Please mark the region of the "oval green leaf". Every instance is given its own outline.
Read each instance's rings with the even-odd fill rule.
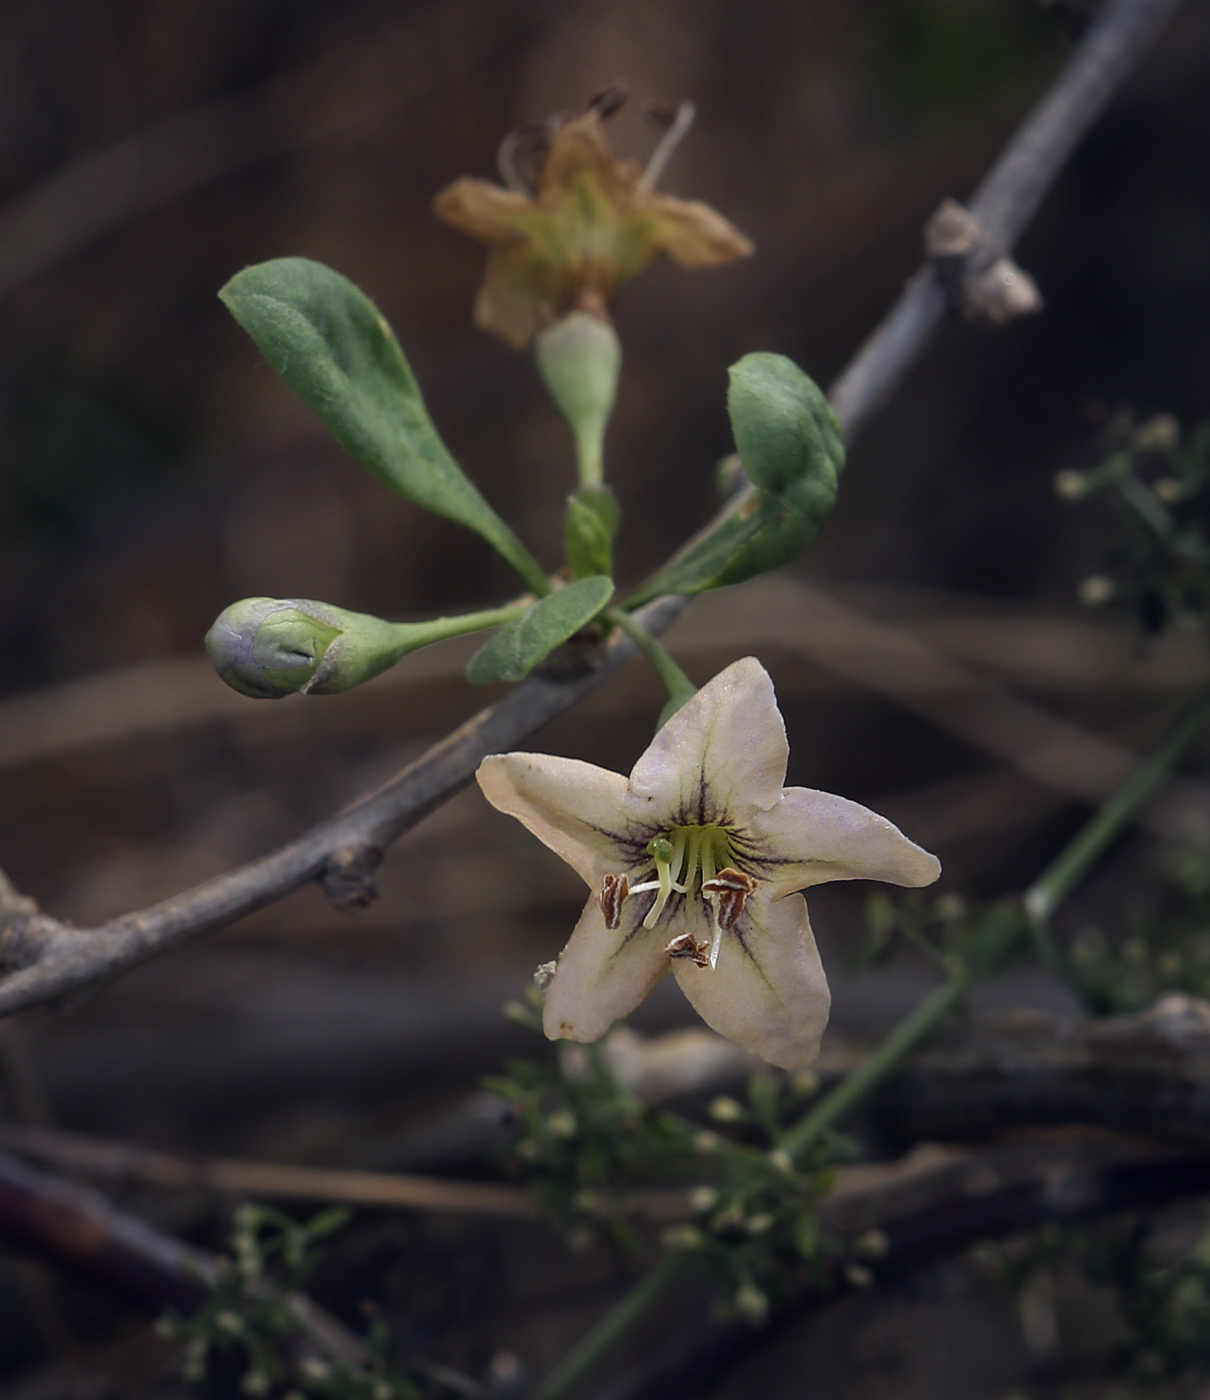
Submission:
[[[467,679],[476,684],[487,684],[498,680],[510,682],[520,681],[555,649],[593,619],[609,601],[614,591],[613,580],[605,576],[593,576],[570,584],[538,602],[529,612],[500,629],[475,653],[466,670]]]
[[[550,588],[544,571],[462,471],[442,441],[427,412],[420,390],[393,332],[373,302],[345,277],[320,263],[301,258],[285,258],[249,267],[232,278],[218,294],[279,374],[319,416],[348,452],[381,480],[417,504],[476,531],[507,560],[532,590],[544,595]]]
[[[839,424],[819,386],[786,356],[753,352],[731,367],[728,406],[737,448],[754,489],[753,494],[705,538],[646,582],[626,603],[632,607],[662,594],[698,592],[737,583],[790,562],[811,540],[832,509],[845,452]]]

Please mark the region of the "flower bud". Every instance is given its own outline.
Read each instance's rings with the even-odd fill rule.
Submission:
[[[662,1231],[661,1240],[666,1249],[683,1250],[700,1248],[705,1241],[705,1237],[700,1229],[692,1225],[677,1225],[667,1227]]]
[[[236,602],[221,613],[205,637],[205,645],[221,678],[232,688],[253,698],[280,698],[288,694],[312,689],[333,644],[343,633],[334,616],[337,610],[310,600],[255,597]]]
[[[752,1284],[744,1284],[736,1293],[734,1302],[736,1310],[745,1320],[754,1325],[761,1325],[766,1321],[768,1313],[768,1297]]]
[[[735,1099],[728,1096],[717,1096],[709,1106],[710,1116],[720,1123],[734,1123],[742,1120],[745,1116],[743,1108]]]
[[[409,624],[394,623],[313,600],[252,597],[233,604],[221,613],[205,637],[205,645],[222,679],[234,689],[252,698],[280,698],[293,693],[328,695],[343,692],[379,674],[409,652],[449,636],[499,625],[515,616],[515,607]]]
[[[1104,576],[1094,575],[1086,578],[1080,583],[1078,590],[1079,601],[1086,606],[1100,606],[1111,600],[1117,592],[1116,586],[1112,580]]]
[[[553,1136],[559,1138],[570,1138],[574,1136],[577,1130],[577,1123],[574,1114],[564,1108],[550,1114],[546,1120],[547,1131]]]
[[[1054,489],[1061,498],[1069,500],[1078,500],[1088,492],[1088,486],[1085,474],[1073,469],[1064,469],[1057,474],[1054,480]]]

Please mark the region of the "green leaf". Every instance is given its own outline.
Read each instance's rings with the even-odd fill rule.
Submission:
[[[521,680],[552,651],[595,617],[613,595],[614,582],[606,576],[594,576],[570,584],[538,602],[528,613],[503,627],[491,637],[470,661],[466,673],[468,680],[476,684],[487,684],[497,680],[512,682]]]
[[[580,579],[595,575],[612,574],[612,541],[620,521],[620,513],[615,495],[607,485],[581,487],[568,498],[564,527],[565,540],[569,564],[574,578]]]
[[[446,448],[429,417],[416,382],[394,334],[377,308],[352,282],[322,264],[303,258],[285,258],[249,267],[230,280],[219,295],[276,370],[325,423],[349,453],[383,481],[418,505],[473,529],[499,551],[532,590],[544,595],[550,585],[542,568],[471,483]]]
[[[787,357],[769,353],[752,353],[731,368],[728,407],[738,451],[755,493],[704,539],[649,580],[626,603],[631,607],[665,593],[693,593],[736,583],[789,562],[808,544],[832,509],[845,454],[838,422],[819,387]]]

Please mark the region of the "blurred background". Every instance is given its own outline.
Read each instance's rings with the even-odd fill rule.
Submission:
[[[286,254],[330,262],[370,293],[396,328],[446,442],[539,558],[555,564],[572,463],[569,433],[543,396],[532,361],[471,326],[483,251],[432,216],[432,195],[463,173],[491,178],[501,136],[622,80],[635,98],[609,125],[617,151],[645,155],[656,139],[640,99],[695,100],[699,119],[661,184],[719,209],[756,242],[753,259],[709,274],[659,265],[623,292],[616,318],[627,358],[608,453],[624,516],[618,576],[635,581],[714,511],[713,464],[730,450],[724,371],[747,350],[782,351],[825,385],[841,370],[921,259],[921,225],[944,196],[964,198],[1069,53],[1081,8],[1012,0],[269,0],[17,0],[0,11],[0,865],[53,914],[86,925],[147,904],[269,849],[378,782],[485,701],[460,676],[472,644],[444,643],[352,695],[264,704],[227,692],[207,666],[200,639],[218,611],[242,595],[302,596],[403,619],[493,603],[514,585],[478,539],[397,499],[348,459],[261,360],[214,294],[243,265]],[[1114,414],[1168,412],[1192,426],[1210,413],[1210,5],[1192,0],[1078,152],[1017,251],[1047,300],[1044,314],[993,332],[953,320],[853,451],[836,513],[805,558],[778,576],[702,601],[670,637],[670,648],[699,684],[736,656],[758,653],[776,680],[794,747],[790,779],[870,802],[943,857],[946,887],[978,896],[1023,886],[1088,812],[1070,782],[1047,786],[1003,763],[1016,743],[999,695],[1131,745],[1148,743],[1187,688],[1210,674],[1202,640],[1178,634],[1140,650],[1128,622],[1078,609],[1077,584],[1100,566],[1110,514],[1056,499],[1055,473],[1096,463]],[[584,896],[568,869],[468,791],[407,836],[387,857],[378,904],[357,918],[335,914],[312,889],[136,972],[75,1010],[33,1012],[2,1028],[9,1111],[154,1145],[289,1161],[424,1169],[443,1160],[415,1145],[508,1052],[540,1050],[498,1010],[561,945]],[[346,1272],[390,1297],[424,1341],[466,1359],[507,1343],[540,1371],[600,1307],[607,1267],[576,1262],[548,1232],[397,1217],[361,1221]],[[806,1342],[824,1396],[1002,1394],[1017,1363],[1008,1321],[946,1313],[937,1281],[862,1326],[882,1337],[877,1364]],[[56,1334],[14,1258],[0,1254],[0,1394],[60,1394],[64,1346],[88,1357],[93,1384],[123,1395],[157,1384],[141,1324],[81,1293],[51,1299],[70,1340]],[[929,985],[923,964],[846,979],[842,962],[862,923],[862,889],[813,895],[813,915],[837,988],[836,1043],[877,1033]],[[659,704],[658,683],[633,664],[534,742],[626,771],[646,742]],[[131,1197],[184,1230],[219,1229],[221,1209]],[[1060,990],[1025,974],[989,997],[1064,1009]],[[1113,906],[1137,856],[1128,848],[1085,897],[1088,910]],[[906,637],[931,680],[905,703],[895,648]],[[639,1016],[647,1032],[690,1021],[671,989]],[[471,1326],[507,1285],[513,1313]],[[801,1392],[766,1374],[763,1395]]]

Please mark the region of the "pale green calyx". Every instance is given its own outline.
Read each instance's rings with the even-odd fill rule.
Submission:
[[[280,698],[293,693],[328,695],[349,690],[392,666],[407,653],[444,638],[500,625],[524,612],[528,604],[410,624],[394,623],[313,600],[252,597],[233,604],[221,613],[207,634],[204,643],[221,678],[234,689],[251,698]]]
[[[546,387],[572,429],[576,443],[581,484],[596,485],[602,481],[604,436],[614,405],[621,360],[621,346],[609,321],[587,311],[576,311],[536,338],[537,363]]]

